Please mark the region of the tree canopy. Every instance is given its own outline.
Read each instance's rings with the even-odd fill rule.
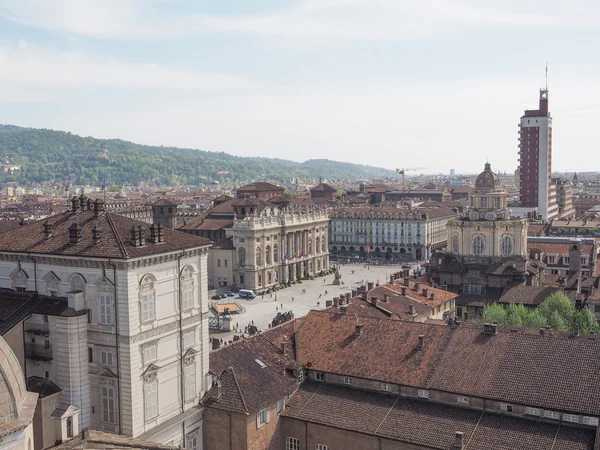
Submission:
[[[489,323],[495,323],[523,327],[542,327],[549,326],[553,329],[560,331],[568,331],[587,334],[589,333],[600,334],[600,327],[593,313],[587,308],[578,309],[568,297],[562,292],[556,292],[545,299],[543,303],[536,309],[528,309],[521,304],[511,303],[507,309],[496,303],[485,308],[479,321]]]
[[[316,179],[321,178],[354,180],[361,178],[395,177],[393,170],[333,161],[323,159],[306,161],[302,163],[279,159],[254,157],[240,157],[218,152],[170,147],[141,145],[117,139],[97,139],[90,137],[82,137],[66,132],[42,129],[23,128],[10,125],[0,125],[0,155],[4,166],[20,166],[20,170],[4,172],[0,170],[0,183],[15,181],[25,184],[32,183],[69,181],[73,183],[99,185],[104,179],[113,184],[138,185],[142,183],[158,186],[165,185],[192,185],[207,184],[213,181],[237,183],[259,180],[271,180],[283,183],[295,177],[306,179]]]

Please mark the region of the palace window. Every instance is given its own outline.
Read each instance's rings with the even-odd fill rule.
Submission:
[[[193,399],[196,395],[196,366],[194,363],[189,365],[185,366],[185,392],[186,400]]]
[[[154,381],[145,385],[145,410],[146,420],[150,420],[158,415],[158,382]]]
[[[502,256],[505,257],[512,255],[513,249],[512,240],[511,236],[507,235],[502,238],[501,245]]]
[[[238,251],[238,265],[242,267],[246,265],[246,251],[244,247],[240,247]]]
[[[188,266],[182,270],[181,279],[182,301],[182,309],[185,310],[192,308],[194,305],[194,298],[193,271],[192,267]]]
[[[452,237],[452,249],[454,253],[458,253],[459,251],[459,238],[458,234],[454,233]]]
[[[100,311],[100,323],[104,325],[112,325],[113,321],[112,304],[112,295],[102,294],[98,296],[98,300]]]
[[[155,304],[156,300],[155,285],[156,280],[153,275],[145,275],[142,279],[140,286],[141,314],[142,322],[147,322],[155,319]]]
[[[483,237],[479,236],[475,236],[473,240],[473,254],[476,256],[482,256],[484,252],[484,241]]]
[[[103,386],[102,389],[102,421],[106,423],[115,423],[115,393],[113,387]]]

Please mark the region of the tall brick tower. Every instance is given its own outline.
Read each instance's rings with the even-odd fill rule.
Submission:
[[[539,108],[535,110],[525,110],[519,125],[519,145],[520,199],[522,207],[537,210],[537,216],[546,222],[553,219],[558,215],[558,206],[556,200],[556,186],[552,184],[551,171],[552,141],[552,119],[548,107],[548,88],[540,89],[539,102]]]

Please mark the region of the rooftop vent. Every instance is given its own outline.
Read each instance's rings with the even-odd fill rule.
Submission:
[[[75,213],[79,210],[79,200],[77,196],[73,196],[71,199],[71,210],[74,214]]]
[[[97,218],[101,212],[104,211],[104,201],[100,199],[96,199],[93,203],[93,206],[94,214]]]
[[[74,223],[68,228],[69,234],[69,245],[74,245],[78,243],[82,238],[82,229],[80,225],[76,223]]]
[[[101,240],[101,232],[95,225],[92,229],[92,237],[93,245],[97,245]]]
[[[461,432],[457,431],[455,434],[455,442],[454,449],[457,450],[461,450],[465,447],[464,446],[463,432]]]
[[[355,327],[355,334],[356,336],[360,336],[363,334],[364,328],[364,324],[358,323],[357,323]]]
[[[493,323],[485,323],[484,326],[483,330],[483,334],[492,335],[498,334],[497,333],[497,324]]]

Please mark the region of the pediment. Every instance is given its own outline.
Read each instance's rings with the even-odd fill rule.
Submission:
[[[116,379],[117,378],[116,374],[109,369],[105,368],[96,374],[96,375],[100,377],[107,378],[112,378]]]
[[[53,271],[49,271],[43,278],[43,280],[47,283],[57,283],[61,281],[61,280]]]

